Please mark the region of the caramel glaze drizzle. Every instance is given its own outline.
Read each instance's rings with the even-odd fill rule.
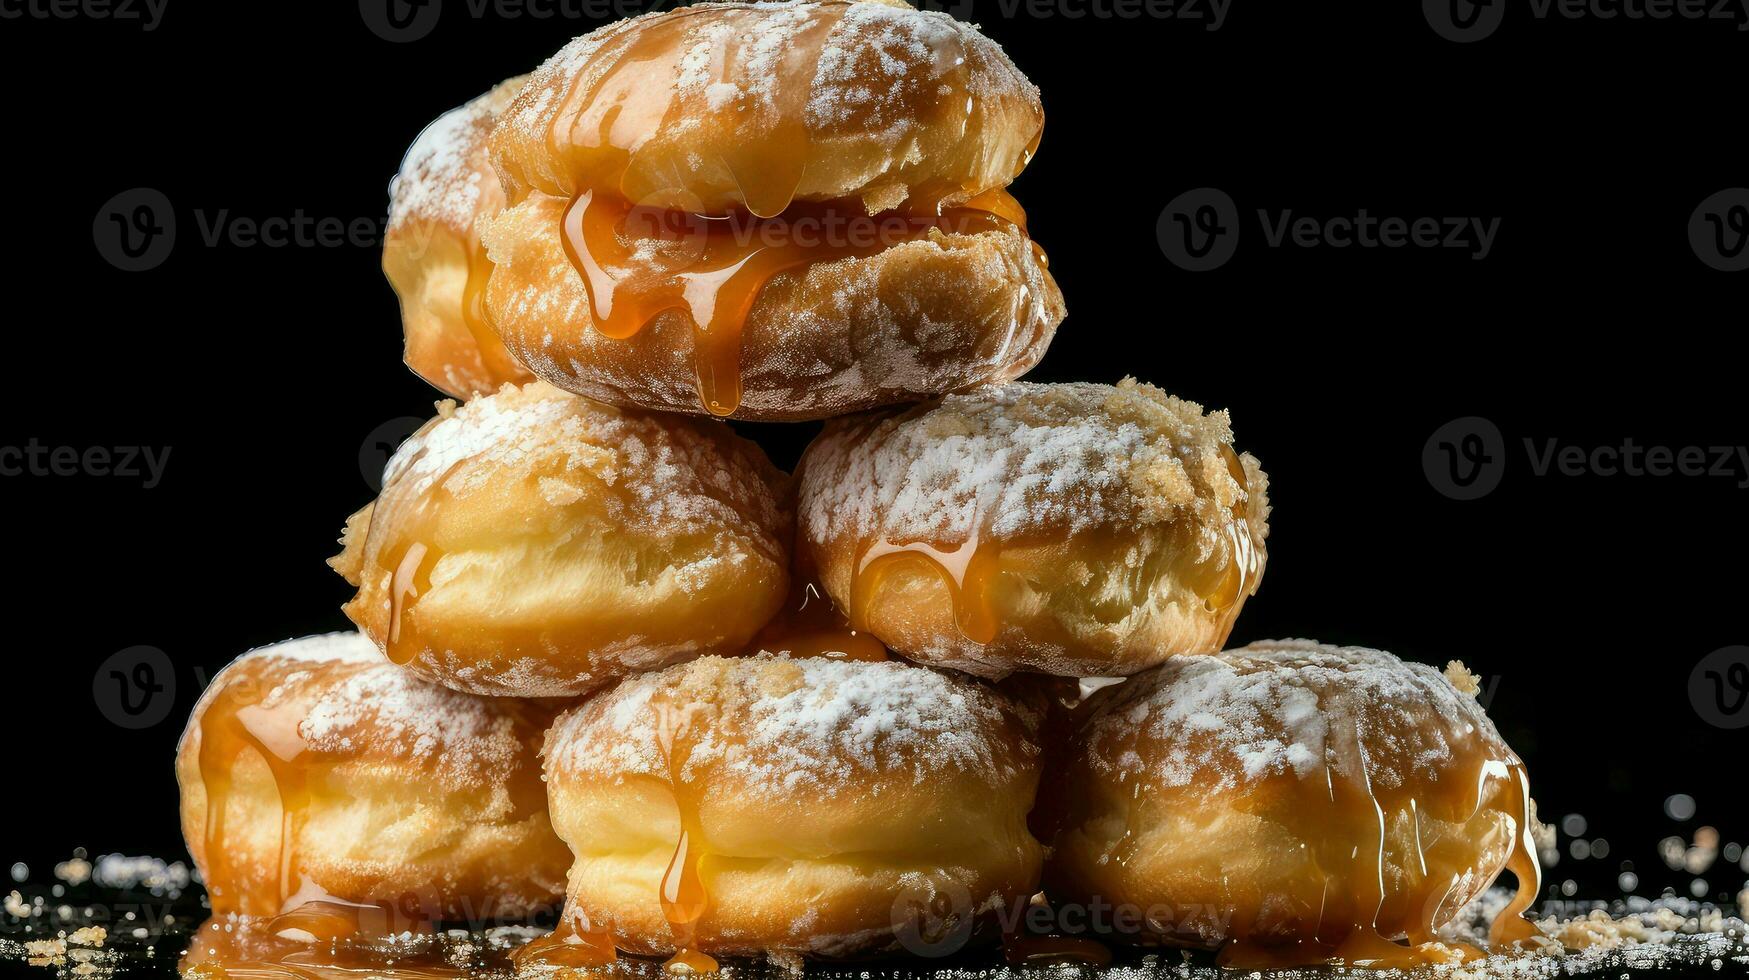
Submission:
[[[795,202],[812,143],[805,123],[810,84],[773,84],[775,105],[762,112],[744,93],[720,106],[707,106],[675,85],[648,85],[645,78],[679,77],[678,59],[694,47],[685,36],[693,11],[681,11],[641,28],[635,38],[604,42],[574,77],[596,80],[569,90],[548,137],[549,153],[576,177],[560,230],[566,253],[587,288],[594,328],[611,339],[629,339],[670,309],[688,317],[693,328],[697,385],[702,405],[714,416],[731,416],[741,406],[741,336],[745,321],[763,288],[774,276],[821,262],[872,255],[891,245],[926,237],[935,230],[966,235],[996,229],[1025,236],[1024,214],[1004,191],[957,187],[917,189],[901,209],[870,216],[860,201]],[[700,120],[705,131],[718,133],[716,146],[707,148],[735,180],[743,205],[731,214],[705,213],[672,173],[639,155],[650,135],[675,129],[681,118]],[[970,126],[974,106],[964,43],[957,36],[934,52],[931,76],[907,81],[906,111],[925,118],[957,113],[963,131]],[[826,0],[787,44],[771,79],[812,79],[827,38],[852,4]],[[751,32],[736,31],[711,58],[713,80],[739,92],[740,49]],[[724,16],[793,16],[793,12],[750,7]],[[1018,175],[1038,145],[1036,136],[1012,170]],[[644,65],[639,71],[618,70],[635,62]]]
[[[1439,939],[1439,919],[1449,917],[1454,888],[1478,858],[1474,819],[1488,811],[1504,813],[1514,824],[1507,868],[1518,878],[1518,894],[1493,925],[1491,945],[1507,944],[1537,934],[1534,926],[1522,916],[1540,891],[1540,873],[1531,836],[1528,785],[1523,765],[1514,758],[1490,758],[1475,764],[1470,778],[1453,784],[1419,774],[1414,784],[1383,793],[1367,776],[1358,737],[1340,752],[1357,760],[1359,767],[1326,765],[1322,778],[1283,777],[1262,792],[1287,796],[1267,805],[1294,814],[1310,828],[1313,876],[1292,891],[1306,916],[1290,926],[1300,938],[1289,941],[1267,935],[1271,926],[1257,923],[1257,898],[1228,894],[1228,940],[1216,958],[1221,967],[1249,970],[1301,967],[1336,961],[1363,968],[1403,968],[1442,961],[1454,952],[1466,962],[1484,956],[1483,949]],[[1386,820],[1404,812],[1415,824],[1414,853],[1392,857],[1409,871],[1408,891],[1392,899],[1393,910],[1387,911],[1384,878]],[[1423,814],[1460,825],[1460,834],[1437,839],[1424,838]],[[1120,842],[1116,859],[1128,861],[1133,840]],[[1145,791],[1139,782],[1132,786],[1132,799],[1140,800]]]
[[[956,545],[926,541],[894,541],[875,537],[861,542],[849,600],[848,623],[861,630],[868,630],[888,576],[908,566],[924,565],[939,574],[950,593],[959,632],[970,642],[985,646],[995,641],[1002,625],[993,587],[1002,573],[1002,546],[985,540],[976,520],[970,538]],[[1229,545],[1224,556],[1217,553],[1207,560],[1198,560],[1194,529],[1184,522],[1175,527],[1174,559],[1165,572],[1188,584],[1202,601],[1206,612],[1222,614],[1229,628],[1242,600],[1256,592],[1264,563],[1250,532],[1246,499],[1232,506],[1233,520],[1221,530]],[[1249,486],[1240,459],[1229,446],[1221,446],[1230,473],[1241,487]],[[1119,546],[1111,537],[1122,537],[1122,532],[1085,532],[1094,550],[1109,550]],[[1020,540],[1011,547],[1024,548],[1028,543]]]
[[[802,658],[821,658],[880,663],[891,659],[885,645],[870,633],[853,628],[848,619],[826,592],[811,561],[799,548],[792,568],[790,596],[781,613],[756,636],[750,648]]]
[[[610,932],[596,927],[581,910],[570,907],[565,912],[557,928],[550,934],[536,938],[513,952],[510,957],[517,968],[524,969],[539,967],[554,967],[574,970],[605,966],[617,961],[618,953]]]
[[[306,942],[332,942],[355,936],[430,931],[432,919],[443,914],[441,895],[370,896],[368,901],[354,901],[332,895],[303,873],[297,844],[313,804],[329,791],[328,774],[337,761],[311,753],[298,728],[310,711],[310,699],[294,692],[268,705],[266,698],[276,684],[248,665],[237,669],[253,671],[225,682],[198,718],[196,759],[206,799],[203,833],[204,879],[214,916],[234,914],[264,919],[267,935],[294,935]],[[243,867],[234,862],[236,848],[228,833],[228,812],[234,800],[234,771],[251,754],[267,766],[278,795],[280,831],[276,859],[269,868]],[[341,673],[354,667],[344,662],[300,664],[299,671],[308,675],[300,684],[311,691],[341,681]],[[535,806],[534,800],[517,799],[519,809]],[[537,731],[545,725],[525,719],[527,728]],[[506,703],[506,710],[520,711],[514,703]]]
[[[216,915],[199,927],[178,967],[183,976],[205,980],[359,980],[362,976],[390,980],[460,980],[470,974],[432,955],[409,955],[404,948],[384,949],[335,941],[321,944],[283,937],[272,929],[260,930],[228,923],[224,917]]]
[[[688,779],[685,770],[694,743],[688,705],[679,701],[672,692],[664,691],[650,702],[656,716],[657,744],[667,771],[668,783],[677,807],[680,826],[676,847],[660,882],[659,900],[678,951],[663,965],[668,972],[712,973],[718,970],[718,962],[698,949],[698,925],[711,904],[700,868],[710,849],[699,818],[699,806],[704,789]]]
[[[463,322],[475,343],[482,373],[488,378],[502,376],[505,372],[502,349],[503,343],[489,316],[485,301],[487,286],[494,267],[483,245],[473,235],[466,248],[467,272],[463,287],[462,306]]]

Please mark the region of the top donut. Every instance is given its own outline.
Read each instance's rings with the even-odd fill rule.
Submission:
[[[616,187],[627,201],[712,215],[743,208],[762,217],[778,213],[791,201],[861,200],[872,214],[918,196],[953,203],[1008,184],[1025,166],[1044,126],[1038,92],[993,41],[946,15],[894,3],[824,0],[813,2],[706,3],[630,19],[577,38],[539,69],[505,114],[492,139],[495,160],[513,204],[535,191],[566,198],[590,187]]]

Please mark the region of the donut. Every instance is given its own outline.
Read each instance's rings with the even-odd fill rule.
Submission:
[[[203,693],[178,744],[176,763],[183,833],[216,912],[256,916],[299,916],[291,925],[310,935],[322,931],[315,923],[364,905],[384,923],[424,919],[514,919],[553,905],[561,894],[569,855],[549,825],[537,752],[556,709],[542,702],[479,698],[423,681],[385,661],[373,642],[358,633],[338,633],[290,641],[247,652],[219,673]]]
[[[1437,931],[1507,868],[1519,880],[1518,898],[1495,923],[1496,939],[1522,939],[1528,924],[1519,915],[1538,894],[1539,880],[1525,767],[1500,736],[1474,695],[1474,678],[1454,662],[1446,674],[1375,650],[1291,640],[1263,642],[1211,656],[1178,658],[1094,695],[1073,726],[1068,751],[1045,781],[1065,812],[1054,843],[1046,884],[1053,896],[1105,908],[1120,940],[1222,949],[1221,963],[1245,969],[1343,960],[1360,965],[1397,966],[1476,955],[1437,942]]]
[[[386,468],[381,496],[349,521],[334,568],[359,590],[343,611],[395,662],[430,680],[470,693],[530,697],[578,695],[612,678],[711,653],[738,653],[780,607],[787,593],[792,518],[784,506],[789,480],[754,446],[718,423],[611,407],[534,382],[461,405],[439,405],[440,414],[399,449]]]
[[[487,138],[499,117],[526,80],[526,76],[509,80],[431,123],[410,148],[391,187],[391,204],[384,246],[383,270],[401,301],[406,364],[423,379],[452,396],[463,399],[496,391],[503,383],[530,381],[534,377],[511,357],[486,318],[483,300],[491,266],[476,230],[477,220],[501,211],[505,203],[503,188],[489,160]]]
[[[574,40],[533,75],[492,135],[492,153],[510,203],[482,232],[493,267],[485,295],[488,312],[506,346],[532,373],[560,387],[614,404],[760,420],[816,419],[1016,378],[1037,364],[1064,314],[1061,295],[1027,229],[1024,210],[1003,190],[1030,160],[1044,125],[1037,91],[998,47],[967,24],[898,3],[803,0],[784,4],[703,3],[619,22]]]
[[[762,652],[742,658],[709,658],[626,679],[563,714],[548,733],[544,755],[553,826],[576,854],[569,874],[565,920],[573,930],[591,929],[628,953],[671,956],[696,969],[709,969],[712,955],[841,958],[970,942],[1035,891],[1042,851],[1026,825],[1038,781],[1035,717],[980,682],[898,662],[801,658]]]
[[[909,408],[832,421],[804,453],[799,474],[798,548],[850,622],[911,660],[997,678],[1018,670],[1070,676],[1126,676],[1180,654],[1218,651],[1264,571],[1268,480],[1254,457],[1235,453],[1228,418],[1129,379],[1118,385],[1018,383],[953,395]]]

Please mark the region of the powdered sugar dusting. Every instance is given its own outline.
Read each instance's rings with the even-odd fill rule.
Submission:
[[[635,71],[639,110],[628,110],[614,138],[629,150],[662,143],[660,175],[707,199],[735,190],[733,174],[719,160],[725,147],[711,142],[730,128],[746,138],[749,119],[764,133],[799,125],[817,142],[799,192],[806,198],[862,197],[904,175],[987,188],[1007,184],[1043,119],[1037,91],[992,40],[945,14],[889,2],[815,2],[701,3],[621,21],[575,39],[540,68],[510,111],[494,143],[497,163],[517,202],[531,189],[566,197],[577,189],[560,148],[573,132],[590,141],[604,132],[599,124],[578,126],[578,119],[600,109],[579,96],[622,83],[616,74]],[[661,37],[658,49],[635,51],[641,38]],[[694,133],[706,133],[703,143],[688,144]]]
[[[338,632],[289,640],[248,651],[240,659],[255,657],[268,657],[310,664],[334,662],[356,664],[387,663],[380,651],[368,639],[358,632]]]
[[[505,82],[484,95],[436,119],[420,135],[409,149],[392,184],[388,230],[396,232],[417,221],[444,224],[466,235],[480,213],[494,213],[503,207],[504,194],[488,158],[488,139],[500,114],[526,81],[518,77]]]
[[[1403,786],[1411,773],[1428,773],[1453,763],[1467,747],[1479,743],[1498,759],[1512,755],[1474,697],[1459,693],[1437,669],[1406,662],[1386,652],[1356,647],[1332,647],[1305,640],[1264,641],[1216,655],[1174,658],[1156,670],[1099,693],[1097,710],[1084,727],[1085,763],[1105,772],[1142,777],[1163,788],[1196,785],[1200,792],[1223,793],[1243,784],[1290,773],[1303,778],[1321,773],[1326,763],[1340,771],[1351,764],[1336,743],[1353,734],[1364,745],[1368,779],[1376,788]],[[1138,733],[1154,744],[1171,747],[1167,753],[1136,750]]]
[[[301,752],[336,758],[385,758],[410,762],[429,769],[446,787],[467,787],[498,780],[525,750],[513,712],[501,701],[464,694],[421,680],[385,659],[370,638],[358,633],[339,633],[290,641],[245,653],[217,676],[194,716],[198,720],[208,700],[240,684],[265,693],[249,696],[251,708],[265,712],[294,712]]]
[[[895,662],[869,663],[762,653],[745,659],[708,658],[658,673],[634,677],[561,718],[547,737],[548,767],[618,781],[629,775],[668,775],[657,734],[655,703],[675,704],[688,718],[683,737],[691,741],[687,777],[706,771],[729,773],[772,793],[816,792],[828,795],[859,791],[871,777],[906,777],[919,784],[940,771],[987,772],[993,780],[1012,778],[1015,759],[1002,746],[1012,737],[1001,733],[1016,715],[1014,708],[986,687],[947,674]]]
[[[459,496],[489,490],[506,470],[529,469],[533,460],[556,459],[563,465],[542,484],[542,497],[554,507],[564,507],[584,490],[574,480],[588,480],[620,491],[610,501],[621,524],[642,528],[659,527],[676,534],[747,525],[741,514],[753,514],[760,529],[783,526],[777,499],[783,478],[752,445],[730,438],[713,439],[696,423],[612,408],[536,382],[519,388],[509,384],[497,394],[469,402],[430,424],[401,447],[386,468],[384,500],[401,505],[422,499],[436,484]],[[774,542],[767,542],[775,555],[783,549]]]
[[[1234,505],[1263,490],[1266,478],[1251,459],[1246,487],[1235,480],[1221,451],[1233,441],[1227,415],[1166,395],[1153,387],[1128,381],[1117,387],[1094,384],[1014,384],[955,396],[899,414],[840,423],[812,446],[802,469],[801,515],[811,536],[823,540],[849,531],[894,542],[962,543],[975,536],[1011,537],[1048,527],[1075,532],[1099,526],[1148,524],[1172,520],[1187,509],[1207,523],[1225,524]]]

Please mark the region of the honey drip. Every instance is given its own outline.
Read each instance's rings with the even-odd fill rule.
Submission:
[[[899,543],[880,541],[863,548],[852,582],[849,621],[858,628],[867,629],[873,618],[873,606],[890,574],[907,566],[915,567],[920,563],[939,573],[950,594],[958,629],[967,639],[981,645],[995,641],[1000,625],[999,617],[993,607],[990,587],[1000,568],[1000,548],[984,546],[974,537],[952,549],[925,542]]]
[[[1454,785],[1427,778],[1383,794],[1367,778],[1364,753],[1354,740],[1341,753],[1355,764],[1327,765],[1321,779],[1282,778],[1284,784],[1263,790],[1272,812],[1292,812],[1313,844],[1309,877],[1288,890],[1309,917],[1285,927],[1293,939],[1268,934],[1272,926],[1236,913],[1228,926],[1229,941],[1217,956],[1221,967],[1250,970],[1300,967],[1335,961],[1366,968],[1406,968],[1445,961],[1454,955],[1467,962],[1485,954],[1477,947],[1439,939],[1438,926],[1464,897],[1452,894],[1466,870],[1479,858],[1475,819],[1487,812],[1505,814],[1513,823],[1512,850],[1506,866],[1519,877],[1519,893],[1494,926],[1494,945],[1534,934],[1534,927],[1520,915],[1537,896],[1540,877],[1529,832],[1529,791],[1521,762],[1491,758],[1477,765],[1474,779]],[[1408,871],[1407,892],[1393,896],[1387,908],[1385,889],[1385,830],[1389,814],[1406,812],[1416,829],[1412,855],[1392,854],[1393,861]],[[1461,827],[1442,839],[1424,839],[1425,815]],[[1255,909],[1259,896],[1231,895],[1229,909]]]
[[[746,320],[765,285],[776,275],[817,263],[872,255],[901,242],[921,239],[934,230],[959,234],[1023,229],[1024,214],[1003,191],[989,192],[961,205],[868,216],[849,204],[793,204],[773,217],[736,215],[716,219],[676,210],[634,205],[606,191],[588,190],[579,194],[564,211],[562,237],[566,253],[581,277],[590,299],[592,323],[603,336],[621,340],[635,335],[660,314],[674,309],[688,317],[693,329],[697,386],[703,404],[713,415],[728,416],[739,408],[741,397],[741,335]]]
[[[605,966],[616,961],[618,954],[611,935],[607,930],[595,928],[586,917],[569,910],[553,933],[535,939],[511,953],[512,962],[520,969],[547,967],[571,969],[585,969]]]
[[[879,540],[863,542],[852,583],[847,621],[861,631],[870,629],[883,588],[893,574],[922,565],[938,573],[949,592],[958,631],[968,640],[981,645],[993,643],[1001,629],[1000,602],[993,589],[1002,572],[1002,548],[984,540],[975,528],[971,538],[957,545]],[[1142,571],[1143,575],[1167,574],[1186,585],[1200,598],[1206,611],[1220,615],[1229,629],[1244,599],[1254,594],[1261,578],[1264,560],[1253,539],[1248,519],[1248,495],[1232,504],[1233,519],[1218,530],[1227,545],[1201,557],[1197,530],[1185,521],[1173,526],[1169,567]],[[1125,534],[1121,531],[1083,532],[1080,542],[1088,553],[1122,553]],[[1249,486],[1240,458],[1226,445],[1221,446],[1229,471],[1241,487]],[[1033,542],[1016,541],[1009,546],[1027,549]]]
[[[371,535],[383,533],[381,529],[393,529],[398,535],[394,541],[374,545],[378,574],[386,578],[389,589],[389,617],[382,638],[386,656],[393,663],[405,665],[424,652],[427,646],[420,632],[417,605],[432,590],[432,575],[445,553],[438,547],[437,518],[450,494],[444,485],[452,469],[437,477],[419,498],[408,501],[394,501],[386,495],[379,499],[371,517]]]
[[[492,352],[500,348],[502,343],[488,315],[485,303],[486,288],[494,266],[477,240],[470,243],[467,250],[467,273],[463,288],[462,307],[463,322],[473,339],[479,355],[481,369],[488,377],[500,371],[501,367],[493,362]]]
[[[326,940],[315,943],[285,938],[270,929],[253,928],[245,921],[226,922],[226,917],[216,915],[198,928],[179,964],[180,973],[191,980],[354,980],[365,977],[393,980],[460,980],[470,973],[444,961],[437,949],[410,954],[403,945],[389,948]]]
[[[271,917],[285,911],[287,902],[299,889],[296,844],[311,794],[309,770],[303,757],[306,746],[298,731],[305,706],[288,701],[271,708],[262,705],[268,689],[250,679],[240,679],[221,690],[199,719],[198,763],[207,803],[203,839],[209,900],[214,911]],[[279,795],[280,829],[277,860],[266,877],[233,865],[233,848],[227,834],[227,811],[232,798],[232,771],[248,752],[258,755],[271,773]]]
[[[215,687],[196,719],[194,759],[205,796],[204,826],[201,834],[204,881],[214,915],[236,915],[264,921],[255,931],[329,943],[351,937],[427,932],[448,901],[445,895],[421,890],[390,894],[334,896],[304,873],[298,843],[314,806],[349,796],[345,784],[330,775],[351,757],[313,751],[299,732],[319,693],[345,684],[361,667],[354,661],[311,661],[290,673],[284,662],[269,658],[246,660],[228,669],[222,683]],[[245,806],[255,806],[265,787],[237,784],[240,772],[247,780],[258,758],[277,794],[278,842],[272,861],[239,861],[252,850],[235,836],[228,820]],[[549,726],[552,708],[518,701],[500,708],[528,738]],[[544,810],[544,786],[510,786],[508,800],[519,815]],[[409,745],[416,735],[382,733],[381,738],[401,737]]]
[[[962,188],[931,189],[908,202],[905,211],[870,217],[860,202],[796,203],[811,147],[806,106],[827,39],[852,4],[829,0],[811,9],[806,25],[782,44],[777,64],[756,69],[787,84],[747,85],[748,61],[769,56],[742,52],[747,40],[760,35],[753,23],[722,32],[706,62],[709,80],[699,87],[646,83],[683,74],[680,59],[697,55],[690,19],[702,11],[684,9],[602,44],[571,77],[593,81],[566,90],[546,142],[570,201],[562,220],[561,239],[589,294],[594,324],[605,336],[623,340],[665,311],[677,310],[690,318],[694,334],[697,383],[702,404],[712,415],[729,416],[739,408],[741,335],[746,316],[771,277],[812,263],[870,254],[937,229],[969,233],[996,228],[1024,231],[1023,215],[1000,190],[951,208],[940,203],[965,194]],[[973,102],[964,42],[952,35],[932,51],[929,71],[915,73],[893,97],[913,103],[895,111],[934,117],[957,111],[969,126]],[[731,212],[716,202],[704,202],[687,186],[686,167],[720,165],[737,185],[739,207]],[[683,124],[701,140],[695,154],[707,163],[676,163],[677,149],[655,136],[680,130]],[[816,227],[842,227],[880,230],[868,241],[829,235],[810,244],[803,226]],[[752,6],[710,13],[717,18],[792,18],[794,11]],[[737,93],[719,102],[704,93]]]
[[[677,951],[663,966],[670,973],[714,973],[719,968],[715,960],[698,949],[699,924],[711,904],[700,866],[709,848],[700,824],[696,788],[686,779],[685,768],[692,749],[690,722],[683,705],[673,702],[673,694],[666,693],[652,705],[657,714],[657,742],[668,773],[669,783],[678,811],[680,828],[675,850],[660,882],[659,900],[673,936]]]
[[[852,628],[848,619],[831,599],[809,563],[799,557],[791,576],[791,592],[782,612],[756,636],[750,648],[802,658],[820,658],[864,662],[881,662],[891,659],[885,645],[871,634]]]

